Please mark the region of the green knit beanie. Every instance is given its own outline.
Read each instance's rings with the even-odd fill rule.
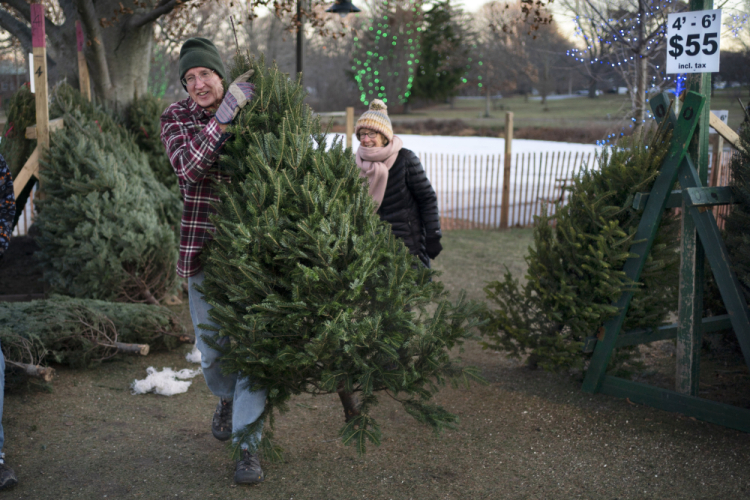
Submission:
[[[180,80],[182,80],[189,69],[197,67],[204,67],[216,71],[222,79],[225,79],[226,71],[218,51],[214,44],[209,40],[205,38],[189,38],[181,47],[179,59],[179,66]]]

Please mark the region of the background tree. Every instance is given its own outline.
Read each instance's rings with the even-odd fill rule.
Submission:
[[[48,67],[51,83],[64,78],[73,85],[77,84],[75,20],[81,20],[87,40],[85,51],[94,91],[98,97],[122,109],[126,108],[136,95],[143,95],[147,92],[156,25],[161,19],[161,34],[182,33],[184,24],[193,28],[192,15],[210,0],[76,0],[59,0],[45,4],[48,45]],[[19,41],[25,53],[31,52],[30,4],[23,0],[1,0],[0,5],[0,26]],[[255,18],[259,7],[270,6],[279,17],[296,26],[300,23],[292,13],[296,13],[297,0],[255,0],[246,3],[245,17]],[[330,32],[331,15],[325,15],[323,7],[331,4],[322,0],[311,0],[311,8],[303,11],[302,16],[310,21],[310,26],[325,34]],[[177,36],[172,38],[173,43],[180,43],[185,40]],[[212,33],[203,31],[200,35],[212,37]],[[224,25],[225,30],[230,30],[230,26]]]
[[[528,58],[535,70],[536,80],[536,87],[541,97],[541,104],[545,105],[547,96],[560,88],[561,76],[568,74],[572,68],[563,48],[567,46],[568,41],[559,31],[556,23],[548,23],[531,32],[530,39],[526,40]]]
[[[473,68],[472,79],[477,82],[477,86],[486,97],[485,117],[489,117],[491,106],[491,95],[498,92],[506,94],[516,91],[521,81],[536,82],[537,76],[536,70],[529,57],[527,50],[527,44],[531,37],[525,36],[534,28],[528,24],[521,6],[501,3],[493,0],[482,6],[475,16],[475,26],[479,40],[478,60]],[[468,62],[474,63],[472,56]]]
[[[418,63],[420,65],[424,0],[390,0],[371,4],[372,23],[362,31],[364,32],[355,38],[353,65],[354,77],[360,91],[360,101],[366,106],[374,98],[383,99],[389,106],[408,103]]]
[[[416,74],[412,91],[413,97],[428,100],[444,100],[455,96],[466,72],[465,66],[469,52],[468,44],[469,40],[464,25],[464,15],[460,8],[453,7],[449,0],[436,0],[424,15],[424,29],[422,33],[421,44],[422,51]]]
[[[671,81],[663,77],[666,42],[666,25],[668,13],[684,10],[686,5],[670,0],[618,0],[614,2],[601,0],[585,0],[584,2],[568,3],[567,7],[575,14],[578,27],[577,33],[583,36],[586,47],[572,54],[590,67],[589,72],[592,76],[600,73],[596,65],[608,65],[620,74],[628,87],[631,98],[631,112],[629,117],[633,123],[636,134],[643,128],[647,114],[646,92],[649,87],[659,88]]]

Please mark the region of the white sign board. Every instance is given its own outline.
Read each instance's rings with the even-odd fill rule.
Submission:
[[[728,123],[728,110],[711,110],[711,114],[712,113],[718,117],[725,125]],[[710,127],[709,129],[709,133],[711,134],[715,134],[716,132],[714,128]]]
[[[719,71],[720,52],[721,9],[668,14],[667,35],[668,44],[667,53],[667,74],[690,73],[710,73]]]

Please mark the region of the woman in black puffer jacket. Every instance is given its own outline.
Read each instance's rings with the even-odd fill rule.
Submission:
[[[394,136],[386,105],[381,100],[373,100],[368,110],[358,120],[355,129],[355,135],[361,140],[356,155],[356,160],[363,177],[367,177],[369,185],[369,192],[378,205],[378,213],[381,219],[390,223],[394,234],[403,241],[412,254],[418,256],[425,266],[430,267],[430,259],[435,259],[442,249],[439,216],[436,195],[417,156],[411,151],[402,147],[403,143],[399,137]]]

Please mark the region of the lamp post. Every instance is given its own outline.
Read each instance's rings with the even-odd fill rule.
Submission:
[[[303,32],[304,24],[302,16],[302,0],[297,0],[297,17],[298,27],[296,45],[296,65],[298,75],[302,73]],[[351,13],[361,12],[361,10],[352,4],[350,0],[336,0],[335,4],[325,11],[327,12],[338,13],[342,18]]]
[[[327,12],[334,13],[338,13],[342,18],[351,13],[356,13],[361,11],[348,0],[336,0],[335,4],[325,11]]]

